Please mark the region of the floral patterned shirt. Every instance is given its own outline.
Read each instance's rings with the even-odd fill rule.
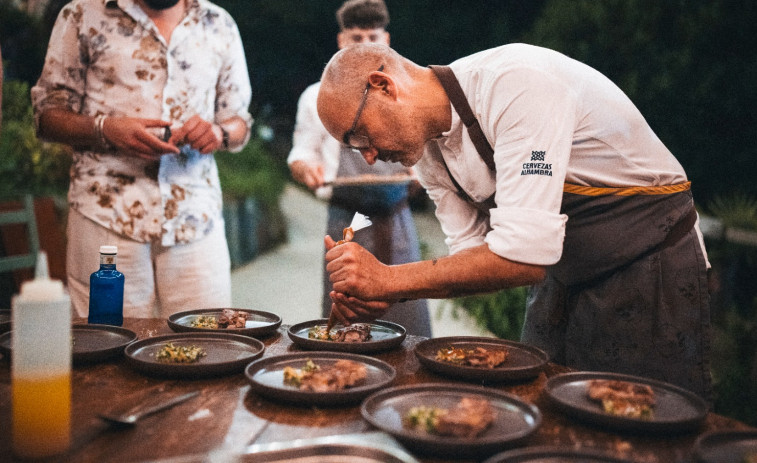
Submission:
[[[241,39],[235,22],[225,10],[205,0],[187,0],[187,12],[167,43],[151,20],[134,0],[74,0],[62,9],[53,29],[42,74],[31,94],[37,120],[45,109],[60,108],[91,116],[100,114],[169,120],[177,128],[196,114],[206,120],[217,123],[239,115],[250,127],[252,120],[248,111],[251,95],[249,77]],[[166,154],[157,162],[110,151],[78,151],[74,153],[68,198],[70,206],[98,224],[139,242],[159,242],[166,247],[200,240],[215,227],[223,225],[221,188],[214,156],[201,154],[185,145],[179,155]]]

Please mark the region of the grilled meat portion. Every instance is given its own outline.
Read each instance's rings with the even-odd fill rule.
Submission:
[[[334,342],[340,342],[351,343],[364,342],[371,338],[371,325],[366,323],[355,323],[351,325],[340,329],[335,332]]]

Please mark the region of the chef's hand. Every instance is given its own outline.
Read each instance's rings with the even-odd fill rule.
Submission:
[[[173,131],[169,142],[181,147],[186,144],[203,154],[209,154],[222,148],[223,142],[223,134],[220,126],[212,123],[203,119],[199,115],[194,115],[181,127]]]
[[[364,301],[354,297],[335,291],[331,291],[329,295],[332,300],[332,313],[340,322],[346,326],[352,323],[359,322],[368,322],[382,317],[391,306],[390,302],[380,301]]]
[[[327,251],[325,256],[327,263],[326,270],[329,274],[329,278],[335,291],[366,301],[388,300],[386,296],[386,285],[389,281],[389,267],[379,261],[369,252],[365,248],[354,242],[345,242],[337,246],[335,242],[330,236],[326,236],[324,241]]]
[[[304,184],[311,190],[315,190],[324,185],[324,173],[322,165],[317,165],[306,162],[306,161],[299,160],[293,162],[289,165],[293,178],[300,183]]]
[[[170,122],[157,119],[148,119],[112,116],[105,119],[103,127],[103,134],[107,142],[121,153],[125,153],[148,160],[156,160],[166,153],[179,154],[179,148],[173,144],[161,140],[156,134],[156,130],[171,126]]]

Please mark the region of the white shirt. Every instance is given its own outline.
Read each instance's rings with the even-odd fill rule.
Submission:
[[[59,108],[90,116],[100,114],[169,120],[178,128],[195,114],[208,121],[219,122],[238,115],[250,126],[252,119],[248,112],[251,90],[243,47],[236,24],[226,11],[205,0],[189,0],[186,14],[167,43],[154,24],[134,0],[75,0],[62,8],[52,33],[42,74],[31,94],[37,118],[46,109]],[[202,155],[195,150],[183,149],[180,155],[164,155],[159,162],[113,152],[74,151],[69,194],[69,205],[98,224],[139,242],[157,241],[166,246],[199,240],[223,223],[221,189],[214,155]]]
[[[560,260],[567,216],[560,213],[564,182],[601,187],[669,185],[686,181],[686,175],[681,165],[657,137],[634,105],[618,87],[596,70],[554,51],[524,44],[509,44],[460,59],[450,64],[487,139],[494,150],[496,177],[479,156],[464,126],[453,108],[451,129],[440,137],[427,143],[426,152],[416,166],[420,181],[436,204],[436,212],[451,253],[486,243],[494,253],[510,260],[537,265],[551,265]],[[483,201],[496,191],[495,206],[488,217],[457,196],[442,161],[446,163],[460,185],[476,201]]]
[[[290,165],[296,161],[303,161],[311,165],[323,165],[324,182],[333,181],[336,176],[339,165],[340,149],[340,142],[330,135],[322,123],[317,112],[317,98],[321,82],[316,82],[305,89],[298,100],[298,107],[293,135],[292,148],[286,161]],[[328,199],[331,195],[331,187],[321,187],[314,192],[320,199]]]

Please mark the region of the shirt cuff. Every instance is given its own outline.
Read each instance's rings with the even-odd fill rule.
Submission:
[[[541,210],[518,208],[495,208],[490,210],[491,215],[490,222],[492,229],[486,236],[485,240],[491,251],[500,256],[509,260],[527,264],[548,266],[557,263],[561,257],[564,239],[567,216]]]

